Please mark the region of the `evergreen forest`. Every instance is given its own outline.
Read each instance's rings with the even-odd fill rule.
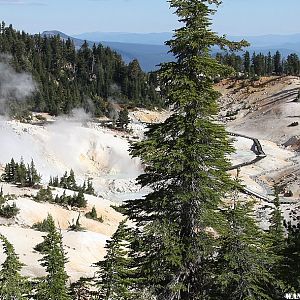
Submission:
[[[53,36],[32,35],[15,30],[12,25],[6,26],[3,21],[0,27],[0,61],[9,62],[17,72],[26,72],[32,75],[36,85],[36,91],[27,100],[27,105],[21,106],[9,99],[10,109],[13,115],[20,110],[26,110],[40,112],[47,112],[53,115],[68,114],[75,108],[84,108],[86,112],[90,113],[95,116],[109,115],[112,103],[117,103],[150,108],[160,107],[163,103],[159,94],[156,90],[157,86],[157,79],[155,73],[146,74],[141,69],[139,63],[136,59],[126,65],[119,54],[100,44],[94,45],[91,49],[86,41],[80,49],[76,49],[72,40],[62,40],[59,35]]]
[[[295,53],[290,54],[285,58],[278,50],[273,56],[270,51],[267,55],[260,53],[255,53],[255,51],[252,55],[246,50],[242,56],[233,52],[229,53],[216,53],[216,59],[221,63],[227,65],[233,68],[238,74],[239,72],[241,78],[256,78],[262,76],[277,76],[288,75],[299,76],[300,72],[300,63],[299,56]]]

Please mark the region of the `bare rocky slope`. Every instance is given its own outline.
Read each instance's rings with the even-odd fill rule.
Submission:
[[[32,158],[43,178],[43,184],[47,184],[50,176],[62,176],[64,172],[73,169],[80,184],[87,178],[92,178],[97,196],[85,195],[89,205],[84,209],[68,209],[48,203],[36,203],[33,198],[37,190],[17,187],[11,184],[1,183],[5,194],[15,195],[15,199],[9,202],[15,202],[20,211],[15,219],[0,219],[0,233],[4,234],[11,241],[24,264],[23,274],[33,277],[44,275],[44,269],[39,265],[40,254],[34,250],[34,246],[42,241],[43,233],[36,231],[31,228],[34,223],[41,221],[50,213],[54,218],[63,235],[63,242],[69,261],[66,268],[72,282],[83,276],[92,276],[95,272],[93,264],[103,258],[105,254],[104,246],[107,239],[113,234],[123,217],[110,206],[120,203],[124,200],[143,196],[147,192],[135,184],[135,178],[142,170],[139,160],[132,160],[129,154],[129,140],[142,138],[145,127],[144,123],[162,121],[170,114],[165,111],[161,112],[157,111],[135,110],[130,113],[132,134],[102,127],[101,122],[92,122],[79,112],[74,119],[53,119],[46,115],[47,122],[40,124],[26,124],[14,121],[0,120],[1,147],[0,152],[0,171],[13,156],[18,161],[22,157],[27,164]],[[225,124],[229,131],[252,137],[258,138],[266,157],[252,164],[242,167],[240,172],[243,183],[252,192],[252,197],[257,201],[256,208],[257,216],[263,227],[267,227],[267,220],[272,204],[272,196],[274,184],[281,184],[283,193],[281,195],[283,213],[287,219],[300,218],[299,211],[299,194],[300,163],[298,151],[300,112],[300,105],[297,101],[300,80],[294,76],[281,78],[273,77],[254,82],[225,80],[215,87],[224,95],[220,98],[221,111],[219,118]],[[237,151],[231,157],[233,165],[241,164],[254,160],[257,156],[251,139],[242,136],[231,138]],[[94,206],[103,219],[103,223],[88,219],[83,215]],[[69,225],[81,214],[80,223],[86,229],[82,232],[68,231]],[[63,193],[62,188],[53,190],[54,195]],[[292,191],[292,197],[287,197],[284,192]],[[236,170],[231,170],[232,175],[236,174]],[[255,193],[264,197],[254,197]],[[249,199],[249,195],[244,195],[244,199]],[[0,263],[5,258],[0,255]],[[65,192],[72,195],[72,191]]]
[[[42,183],[46,188],[50,176],[61,176],[67,171],[74,170],[78,184],[91,177],[97,196],[84,195],[88,203],[85,209],[71,209],[48,203],[40,203],[33,200],[38,190],[29,188],[22,188],[1,181],[0,185],[5,195],[9,194],[14,198],[7,203],[15,202],[20,211],[16,217],[11,219],[0,218],[0,233],[5,235],[11,241],[24,264],[23,274],[32,277],[43,276],[44,268],[40,266],[39,260],[42,256],[33,248],[43,240],[44,233],[32,229],[33,224],[43,221],[48,214],[52,215],[63,236],[63,242],[69,262],[65,266],[71,281],[77,280],[81,277],[93,276],[96,270],[93,265],[104,257],[106,240],[113,234],[123,217],[113,209],[111,205],[117,205],[126,199],[141,197],[144,193],[134,181],[141,171],[140,161],[129,156],[129,140],[141,138],[145,129],[144,122],[159,122],[169,114],[155,111],[137,110],[130,113],[131,121],[131,134],[103,127],[101,121],[89,121],[88,117],[81,112],[75,112],[73,118],[53,118],[45,114],[47,121],[36,124],[28,124],[2,119],[0,123],[1,146],[0,153],[0,175],[4,170],[4,166],[12,158],[19,162],[21,158],[28,164],[33,159],[42,177]],[[85,213],[90,212],[94,205],[98,215],[103,218],[103,223],[85,218]],[[80,213],[80,224],[85,230],[77,233],[69,230],[69,224],[74,224]],[[68,195],[74,195],[73,191],[54,188],[53,193],[54,197],[64,192]],[[0,264],[6,258],[0,253]]]
[[[287,218],[293,220],[299,218],[300,212],[300,191],[299,187],[300,181],[300,161],[299,157],[300,125],[300,103],[298,96],[300,85],[300,79],[296,77],[274,77],[262,78],[258,81],[226,80],[219,83],[215,88],[223,94],[219,101],[220,111],[219,119],[225,123],[228,131],[238,133],[259,139],[266,157],[255,163],[241,168],[240,175],[247,188],[271,200],[274,192],[274,186],[278,185],[282,191],[280,197],[284,213]],[[234,164],[252,160],[254,156],[252,141],[241,137],[235,139],[234,144],[237,151],[233,156]],[[262,219],[267,218],[269,202],[256,198],[259,208],[258,213]]]

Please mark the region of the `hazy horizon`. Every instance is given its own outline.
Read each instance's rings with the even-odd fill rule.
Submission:
[[[36,33],[48,30],[57,30],[73,35],[90,32],[117,32],[140,33],[150,33],[171,32],[180,26],[176,17],[169,8],[169,3],[164,0],[109,0],[62,0],[0,0],[1,14],[1,19],[18,29],[31,33]],[[274,34],[289,35],[300,32],[300,20],[297,15],[300,8],[300,0],[286,0],[284,4],[280,1],[268,0],[261,1],[257,0],[224,0],[213,19],[213,29],[219,33],[234,36],[257,36]]]

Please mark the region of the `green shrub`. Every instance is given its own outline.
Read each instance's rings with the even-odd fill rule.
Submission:
[[[52,192],[49,186],[45,189],[43,188],[39,190],[37,194],[34,198],[35,201],[40,202],[50,202],[50,203],[54,202],[54,200]]]
[[[32,229],[34,229],[38,231],[45,232],[49,232],[50,227],[49,222],[49,218],[51,217],[48,213],[48,217],[41,222],[36,222],[38,223],[33,224]]]
[[[92,210],[84,215],[86,216],[84,217],[98,221],[102,223],[104,222],[103,217],[101,216],[99,217],[98,218],[97,213],[95,206],[93,206]]]
[[[87,204],[87,202],[82,191],[80,191],[76,194],[75,192],[73,196],[67,196],[65,190],[61,196],[56,195],[56,196],[54,200],[55,203],[62,206],[66,206],[68,205],[72,207],[83,208],[85,208]]]
[[[19,212],[20,211],[17,207],[15,203],[11,204],[3,205],[0,207],[0,216],[6,218],[10,219],[11,218],[15,217]]]
[[[69,221],[69,226],[68,230],[71,231],[79,232],[80,231],[84,231],[85,229],[85,228],[81,226],[80,221],[80,214],[79,214],[77,219],[75,223],[73,218],[72,223],[72,225]]]

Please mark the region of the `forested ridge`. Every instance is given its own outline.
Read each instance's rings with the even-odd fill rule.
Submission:
[[[11,64],[17,72],[30,72],[37,84],[36,92],[28,99],[28,109],[39,112],[47,112],[54,115],[67,114],[74,108],[81,107],[97,116],[102,115],[109,112],[111,102],[116,102],[128,105],[151,107],[162,105],[160,95],[155,91],[156,85],[156,79],[153,73],[147,74],[142,71],[138,61],[134,60],[127,65],[123,61],[120,55],[110,49],[99,44],[90,48],[86,41],[80,49],[76,49],[74,43],[70,39],[62,40],[59,35],[53,36],[32,35],[15,30],[12,25],[6,26],[3,21],[0,27],[0,53],[6,54],[1,58],[7,60],[7,54]]]
[[[270,51],[266,56],[262,53],[255,53],[255,52],[251,55],[249,51],[245,51],[243,55],[239,55],[235,53],[216,53],[216,59],[221,63],[232,67],[237,73],[241,73],[248,77],[278,75],[276,76],[286,75],[290,75],[299,76],[300,72],[300,62],[299,57],[296,53],[292,53],[285,57],[278,50],[273,56]]]

